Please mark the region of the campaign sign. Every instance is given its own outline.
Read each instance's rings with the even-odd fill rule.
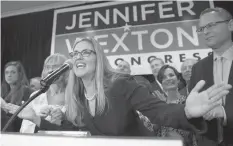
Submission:
[[[111,65],[115,68],[119,61],[124,59],[130,63],[133,76],[134,75],[151,74],[151,70],[148,61],[155,56],[163,59],[166,63],[174,66],[179,70],[182,63],[186,58],[195,58],[199,60],[207,56],[212,50],[206,47],[203,37],[197,34],[198,23],[201,12],[205,9],[213,6],[213,1],[130,1],[126,2],[122,1],[117,2],[103,2],[103,3],[81,6],[56,10],[54,14],[53,34],[52,37],[51,54],[56,53],[61,53],[67,55],[72,49],[73,44],[76,39],[89,36],[94,37],[99,42]]]

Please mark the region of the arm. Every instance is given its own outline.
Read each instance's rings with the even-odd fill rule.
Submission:
[[[139,110],[143,115],[148,117],[152,123],[163,126],[173,127],[173,128],[189,130],[199,132],[205,132],[206,125],[205,124],[204,120],[201,118],[197,118],[188,120],[185,113],[184,109],[184,105],[170,104],[169,105],[162,101],[157,98],[153,98],[155,97],[148,91],[148,89],[137,84],[136,82],[129,79],[121,79],[119,80],[114,82],[114,84],[112,88],[113,90],[111,91],[113,95],[118,95],[121,97],[125,97],[130,106],[130,110],[134,111]]]
[[[31,106],[24,108],[18,115],[19,118],[31,121],[36,124],[39,128],[39,129],[46,130],[72,130],[70,131],[75,130],[79,129],[76,127],[71,123],[67,121],[62,121],[61,125],[59,126],[55,124],[53,124],[37,115],[34,110]],[[14,113],[18,108],[19,106],[11,104],[12,110],[11,109],[10,113]]]
[[[56,131],[54,130],[59,131],[79,131],[80,129],[72,124],[71,122],[67,121],[66,120],[62,121],[61,126],[59,126],[55,124],[53,124],[48,121],[44,119],[41,119],[39,124],[36,124],[40,126],[36,127],[40,130],[52,130]]]
[[[132,106],[133,110],[138,110],[143,113],[142,114],[146,116],[150,119],[152,123],[159,124],[159,125],[171,127],[179,129],[183,129],[193,131],[200,133],[202,133],[206,131],[206,126],[204,120],[201,118],[197,118],[188,120],[185,113],[184,106],[185,105],[171,104],[167,104],[164,102],[152,97],[152,96],[146,89],[142,87],[138,87],[138,88],[134,90],[134,92],[129,99]]]

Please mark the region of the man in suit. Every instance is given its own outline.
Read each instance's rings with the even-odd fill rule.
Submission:
[[[213,53],[207,57],[201,60],[193,66],[192,70],[192,74],[189,86],[189,91],[191,91],[197,82],[201,80],[205,80],[206,84],[202,90],[205,90],[212,85],[216,83],[224,82],[233,85],[233,62],[232,64],[233,56],[233,44],[232,39],[233,23],[232,16],[229,12],[224,9],[220,8],[208,8],[201,13],[200,18],[199,27],[197,30],[198,33],[203,36],[205,40],[208,47],[212,48]],[[214,146],[218,145],[233,146],[233,137],[232,139],[233,131],[233,90],[230,90],[229,94],[223,98],[222,102],[214,109],[205,115],[203,118],[206,119],[208,127],[208,131],[204,134],[199,137],[199,146]]]
[[[187,98],[188,93],[189,95],[188,89],[191,76],[192,70],[193,65],[198,62],[196,61],[198,60],[191,58],[186,59],[182,64],[181,67],[181,74],[184,80],[185,80],[185,84],[186,84],[184,88],[182,88],[179,92],[182,94],[180,95],[185,95]]]
[[[153,76],[154,76],[154,81],[150,84],[152,85],[152,89],[155,95],[156,94],[161,100],[165,100],[166,95],[163,90],[161,83],[157,80],[157,76],[160,69],[165,63],[164,62],[161,58],[153,58],[149,61]]]

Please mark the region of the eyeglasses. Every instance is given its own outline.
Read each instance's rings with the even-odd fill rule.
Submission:
[[[224,23],[229,21],[231,20],[223,20],[225,21],[220,21],[209,23],[206,25],[202,27],[200,27],[195,31],[198,33],[203,33],[205,29],[206,27],[206,29],[210,29],[217,25],[217,24]]]
[[[92,50],[88,49],[82,51],[81,52],[77,51],[70,52],[69,55],[72,57],[78,56],[79,54],[83,57],[89,57],[92,53],[95,54],[96,54],[96,52]]]

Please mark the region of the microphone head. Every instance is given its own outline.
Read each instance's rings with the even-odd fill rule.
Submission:
[[[70,67],[68,68],[71,69],[73,68],[73,63],[72,59],[67,59],[69,60],[66,60],[64,64],[66,64]]]

